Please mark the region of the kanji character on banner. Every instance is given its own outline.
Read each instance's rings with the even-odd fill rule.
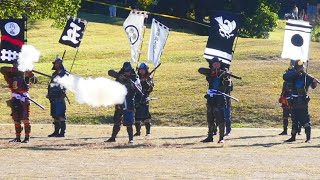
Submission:
[[[60,38],[59,43],[64,44],[70,46],[74,48],[79,48],[81,42],[84,34],[85,28],[87,24],[87,21],[79,18],[72,18],[69,16],[68,15],[68,20],[63,32]]]
[[[158,21],[154,19],[152,21],[150,38],[149,42],[148,59],[150,61],[156,66],[159,64],[162,53],[169,34],[169,28],[162,24]]]

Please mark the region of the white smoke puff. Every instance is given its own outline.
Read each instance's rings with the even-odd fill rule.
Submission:
[[[21,71],[25,72],[26,71],[30,71],[33,69],[34,65],[34,63],[39,61],[40,56],[40,52],[33,47],[34,46],[28,45],[23,45],[21,51],[21,53],[19,53],[18,66],[18,70]]]
[[[103,106],[106,107],[117,104],[121,104],[125,102],[125,97],[127,94],[127,90],[125,86],[115,81],[105,78],[100,77],[95,79],[93,78],[89,78],[85,79],[79,76],[70,75],[68,76],[58,77],[54,80],[60,84],[68,90],[74,93],[77,102],[81,104],[87,104],[94,107],[99,107]]]

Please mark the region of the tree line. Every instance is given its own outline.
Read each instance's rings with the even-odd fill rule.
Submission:
[[[243,18],[242,26],[240,36],[247,37],[268,38],[269,32],[273,31],[277,24],[279,10],[285,5],[287,6],[299,2],[299,0],[95,0],[97,1],[115,4],[122,6],[128,6],[152,12],[171,15],[196,21],[204,24],[208,24],[210,20],[209,18],[210,12],[217,10],[231,11],[241,14]],[[30,20],[49,18],[54,19],[56,26],[61,26],[65,23],[67,15],[76,15],[79,9],[82,10],[90,6],[92,11],[96,10],[98,7],[91,2],[76,0],[0,0],[0,18],[21,17],[27,14]],[[208,34],[208,27],[199,25],[187,23],[184,21],[165,18],[161,17],[156,17],[158,18],[170,27],[187,30],[200,34]],[[119,8],[119,14],[124,17],[130,12],[122,12]],[[308,0],[312,3],[317,3],[319,0]],[[105,9],[105,13],[107,13],[107,6]]]

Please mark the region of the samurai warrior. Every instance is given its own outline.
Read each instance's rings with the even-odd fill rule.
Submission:
[[[11,115],[13,119],[15,127],[16,138],[9,142],[14,142],[29,143],[30,139],[31,128],[29,116],[30,112],[30,103],[29,96],[28,92],[30,87],[31,82],[33,83],[37,83],[37,77],[31,72],[33,71],[22,72],[18,70],[18,64],[15,62],[12,67],[1,67],[0,71],[4,76],[5,81],[7,82],[9,87],[11,91],[11,100],[7,101],[8,104],[11,108]],[[21,133],[23,129],[21,123],[23,122],[24,125],[25,137],[23,141],[21,141]]]
[[[310,143],[311,141],[311,126],[310,117],[308,109],[308,105],[310,98],[307,93],[309,88],[316,89],[318,80],[308,75],[304,70],[304,65],[301,60],[297,60],[294,65],[294,69],[286,72],[283,76],[284,81],[293,82],[292,87],[292,91],[291,96],[289,100],[289,104],[292,108],[293,122],[292,127],[291,138],[285,141],[290,142],[296,141],[296,135],[299,130],[299,126],[303,126],[305,128],[306,138],[305,142]]]
[[[50,82],[48,86],[48,92],[47,97],[50,101],[50,105],[51,115],[54,120],[53,124],[54,126],[54,132],[51,134],[47,136],[49,137],[63,137],[65,136],[66,126],[66,100],[65,102],[66,96],[66,89],[59,84],[54,80],[58,77],[62,77],[66,75],[68,76],[69,74],[66,70],[62,59],[58,57],[53,63],[52,61],[53,65],[52,70],[54,70],[53,74],[52,74]]]
[[[290,106],[289,107],[288,99],[291,97],[293,88],[293,82],[291,81],[285,81],[283,82],[282,91],[279,99],[279,103],[280,103],[283,110],[283,131],[278,135],[285,135],[289,134],[287,132],[289,121],[289,117],[291,116],[292,121],[293,119],[293,118],[291,110],[292,110]],[[290,65],[287,71],[285,72],[294,71],[294,65],[295,61],[291,59],[290,64]]]
[[[146,136],[150,136],[151,132],[151,115],[149,111],[150,94],[153,90],[154,84],[152,78],[150,77],[148,65],[145,63],[141,63],[138,69],[138,74],[142,88],[142,93],[137,93],[135,97],[136,107],[135,118],[135,122],[136,132],[133,136],[140,136],[141,134],[141,123],[144,123],[146,130]]]
[[[213,137],[215,129],[219,128],[219,139],[218,143],[224,143],[225,122],[225,110],[227,106],[226,98],[225,93],[227,88],[231,88],[231,82],[229,77],[222,70],[221,72],[222,62],[217,58],[212,58],[214,59],[208,60],[210,69],[205,68],[201,68],[198,70],[200,74],[206,75],[206,80],[208,81],[209,85],[208,91],[205,97],[207,100],[207,111],[208,133],[208,137],[201,142],[213,142]]]
[[[137,82],[137,77],[136,73],[132,67],[130,62],[125,62],[122,68],[119,72],[115,72],[112,70],[109,71],[109,75],[116,78],[116,82],[117,81],[125,86],[127,90],[127,94],[125,98],[125,102],[123,104],[119,104],[115,106],[115,110],[113,119],[114,121],[113,129],[112,132],[112,136],[105,142],[116,142],[116,137],[120,130],[122,122],[125,127],[127,127],[127,131],[129,138],[129,143],[133,143],[133,126],[135,119],[135,97],[138,85],[134,83]]]

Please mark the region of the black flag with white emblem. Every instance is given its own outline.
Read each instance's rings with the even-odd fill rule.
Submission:
[[[238,30],[240,25],[240,15],[235,13],[228,12],[222,11],[215,11],[211,14],[210,19],[210,24],[211,26],[208,40],[204,55],[204,58],[208,59],[212,59],[213,57],[217,57],[225,64],[230,65],[232,60],[232,50],[234,41],[237,35]]]
[[[81,42],[84,34],[85,28],[87,24],[87,21],[79,18],[72,18],[69,16],[68,15],[68,20],[63,32],[60,38],[59,43],[64,44],[70,46],[74,48],[79,48]]]
[[[0,58],[0,63],[13,63],[17,61],[19,57],[19,53],[21,52],[21,49],[25,41],[25,25],[26,19],[8,19],[4,20],[0,20],[1,36]]]
[[[283,49],[281,57],[290,59],[295,60],[301,60],[305,63],[309,58],[309,52],[311,37],[312,27],[309,22],[305,21],[291,20],[291,19],[286,22],[286,23]]]

